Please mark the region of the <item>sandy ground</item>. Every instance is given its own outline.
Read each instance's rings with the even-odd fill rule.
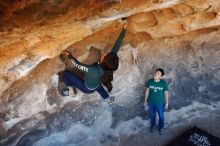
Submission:
[[[184,122],[187,124],[183,124],[179,126],[172,128],[168,128],[164,130],[164,134],[162,136],[156,131],[153,133],[149,133],[149,128],[146,128],[137,134],[129,136],[129,137],[122,135],[121,134],[119,146],[163,146],[167,144],[180,135],[185,131],[195,126],[196,126],[205,131],[217,137],[218,138],[220,138],[220,116],[216,117],[212,116],[205,118],[196,118],[194,119],[190,122]]]

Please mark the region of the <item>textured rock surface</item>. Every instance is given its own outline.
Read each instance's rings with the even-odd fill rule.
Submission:
[[[179,132],[191,124],[199,125],[220,138],[220,127],[213,128],[210,124],[205,125],[199,121],[209,118],[210,122],[219,122],[220,106],[220,32],[219,28],[220,20],[220,2],[215,0],[125,0],[121,2],[105,0],[84,0],[80,1],[74,0],[51,0],[45,1],[37,0],[23,1],[0,1],[0,78],[0,145],[7,146],[15,145],[19,146],[66,145],[83,145],[131,145],[135,144],[140,145],[162,145],[174,137],[168,133]],[[64,49],[72,49],[75,56],[82,61],[88,59],[90,46],[93,46],[101,50],[102,54],[110,50],[121,29],[123,23],[119,18],[128,17],[129,27],[123,45],[119,53],[120,61],[120,66],[114,75],[114,87],[111,95],[116,97],[115,105],[109,107],[102,101],[97,93],[86,95],[80,92],[76,97],[60,97],[57,91],[57,73],[64,68],[57,56]],[[166,112],[167,139],[160,141],[149,139],[150,135],[146,131],[146,121],[149,126],[148,117],[143,109],[144,84],[147,79],[151,78],[153,71],[158,67],[164,67],[166,74],[165,79],[169,84],[171,96],[170,101],[170,111]]]

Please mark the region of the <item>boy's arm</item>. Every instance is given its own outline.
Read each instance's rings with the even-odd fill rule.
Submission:
[[[169,103],[169,92],[168,91],[164,91],[165,100],[165,104],[168,105]]]
[[[123,41],[126,31],[126,30],[124,27],[120,34],[113,47],[111,51],[112,52],[117,54]]]
[[[149,92],[149,88],[146,88],[145,95],[145,102],[143,103],[147,103]]]

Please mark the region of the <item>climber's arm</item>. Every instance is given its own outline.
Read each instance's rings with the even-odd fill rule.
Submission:
[[[113,47],[111,51],[112,52],[117,54],[123,41],[125,34],[127,30],[126,31],[127,24],[125,24],[122,31],[121,32]]]
[[[86,72],[88,72],[88,66],[79,62],[79,61],[70,54],[67,56],[68,58],[75,67],[81,71]]]

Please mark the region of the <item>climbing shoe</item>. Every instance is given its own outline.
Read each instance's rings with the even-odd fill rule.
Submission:
[[[65,87],[67,88],[63,88],[60,93],[62,97],[63,96],[68,96],[75,97],[77,93],[77,91],[75,87]]]
[[[110,97],[106,100],[108,100],[108,104],[110,104],[110,105],[114,103],[114,97]]]
[[[63,89],[62,89],[60,93],[62,97],[63,96],[69,96],[69,88],[65,88]]]

